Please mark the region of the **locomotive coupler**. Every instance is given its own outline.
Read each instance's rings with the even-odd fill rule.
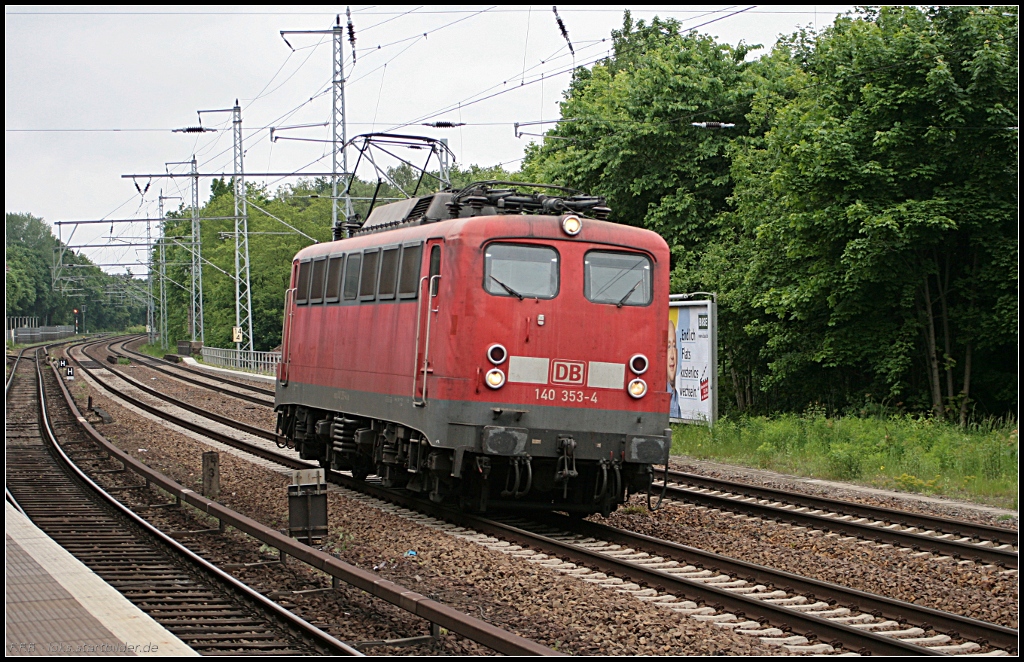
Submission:
[[[577,445],[573,437],[566,435],[560,435],[558,438],[558,449],[560,454],[556,463],[555,483],[563,483],[563,498],[567,498],[568,492],[568,485],[569,479],[578,477],[578,473],[576,469],[574,452]]]

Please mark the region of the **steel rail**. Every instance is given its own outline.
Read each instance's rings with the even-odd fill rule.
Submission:
[[[256,605],[292,630],[301,633],[301,638],[328,654],[357,655],[361,657],[362,653],[321,630],[248,586],[203,558],[161,531],[123,504],[97,484],[69,458],[57,440],[57,434],[48,413],[46,391],[42,376],[42,368],[37,359],[36,366],[39,390],[40,421],[58,461],[65,469],[71,471],[87,488],[121,516],[130,521],[164,546],[213,577],[232,592],[243,596],[246,601]],[[70,397],[56,367],[50,366],[66,398]],[[74,415],[80,416],[79,412],[73,411]]]
[[[709,507],[777,521],[785,520],[803,526],[826,531],[843,533],[850,536],[935,552],[957,558],[965,558],[981,562],[997,564],[1014,569],[1018,568],[1018,552],[985,547],[969,543],[944,539],[850,521],[845,521],[841,519],[769,506],[747,500],[698,492],[669,485],[665,495],[676,499]]]
[[[29,348],[22,348],[16,356],[6,380],[5,385],[5,400],[9,393],[12,385],[13,384],[16,371],[24,353]]]
[[[78,468],[57,441],[57,432],[50,416],[41,360],[37,349],[34,366],[28,368],[34,377],[21,393],[31,395],[19,405],[35,414],[29,437],[38,440],[27,445],[18,442],[25,434],[15,435],[15,445],[8,447],[8,474],[5,487],[5,499],[24,514],[46,515],[38,525],[59,540],[74,541],[69,551],[76,556],[86,551],[85,564],[107,555],[111,561],[132,553],[142,554],[142,566],[125,566],[129,570],[139,570],[156,562],[171,562],[182,579],[191,580],[191,573],[198,571],[201,581],[187,586],[200,590],[213,585],[226,592],[218,599],[234,607],[261,613],[260,619],[244,618],[253,630],[237,633],[231,646],[258,652],[268,646],[294,648],[293,641],[299,640],[322,654],[361,654],[355,650],[273,603],[159,532],[119,503]],[[145,611],[145,604],[158,602],[166,591],[166,568],[161,567],[153,591],[142,599],[138,585],[127,598]],[[184,636],[204,649],[217,649],[224,630],[222,621],[202,623],[215,631],[197,632],[199,638]],[[109,531],[118,531],[115,554],[102,542],[88,541],[89,531],[109,538]],[[108,576],[109,563],[101,563],[95,570],[103,578],[118,584],[126,584]],[[20,504],[11,489],[31,498]],[[148,581],[144,569],[136,581]],[[79,519],[89,514],[83,530]],[[4,398],[9,406],[13,405],[9,396]],[[279,632],[267,631],[268,624]],[[51,366],[58,382],[57,368]],[[61,506],[51,503],[59,498]]]
[[[92,370],[77,359],[69,351],[67,355],[69,359],[77,364],[94,381],[108,392],[142,410],[171,422],[179,426],[261,458],[279,463],[291,469],[309,469],[317,466],[270,450],[211,429],[198,423],[181,418],[122,392],[98,377]],[[236,421],[224,425],[245,425]],[[210,412],[203,412],[200,416],[207,416]],[[265,431],[260,431],[266,434],[270,434]]]
[[[153,361],[160,362],[177,369],[199,375],[211,380],[218,381],[237,387],[273,397],[275,396],[275,391],[260,387],[217,375],[204,371],[197,370],[182,364],[168,361],[160,358],[147,356],[126,348],[123,348],[125,352],[139,356],[143,356]],[[244,379],[243,374],[238,377]]]
[[[970,536],[983,540],[989,540],[1003,544],[1017,545],[1019,540],[1018,531],[1005,528],[922,514],[906,511],[787,491],[677,471],[669,471],[669,477],[677,482],[697,485],[709,489],[729,492],[755,498],[766,499],[792,505],[801,506],[901,525],[926,528],[960,536]]]
[[[832,642],[839,642],[849,649],[889,655],[938,655],[942,653],[897,639],[877,634],[735,593],[703,583],[680,578],[666,572],[625,561],[510,525],[454,510],[341,474],[334,473],[334,482],[377,498],[498,538],[548,553],[605,573],[674,592],[744,614],[749,618],[762,619],[774,626]]]
[[[571,524],[569,518],[564,518],[563,528],[579,527],[604,538],[643,546],[667,556],[692,560],[759,581],[840,601],[847,606],[886,617],[903,619],[916,625],[957,635],[964,633],[981,642],[1016,649],[1017,630],[864,592],[737,560],[681,545],[586,522]],[[406,497],[374,485],[357,481],[342,474],[332,473],[331,480],[377,497],[421,510],[431,510],[432,515],[505,538],[514,530],[516,536],[524,534],[535,539],[529,545],[628,577],[636,582],[680,582],[688,594],[708,589],[711,600],[740,602],[732,608],[750,614],[751,606],[767,608],[771,614],[761,616],[774,624],[785,625],[789,630],[795,615],[812,624],[806,632],[820,636],[819,626],[824,622],[827,635],[845,644],[864,643],[862,635],[869,635],[867,639],[881,645],[898,642],[897,651],[884,651],[890,653],[929,654],[927,648],[861,630],[729,592],[698,582],[694,582],[618,560],[514,527],[450,511],[412,497]],[[830,628],[845,629],[847,634],[838,636]],[[883,652],[869,644],[868,648],[876,652]],[[601,563],[593,563],[596,557]]]
[[[561,516],[548,516],[547,522],[573,532],[639,548],[669,558],[697,563],[753,581],[802,592],[821,598],[833,599],[843,606],[894,620],[904,620],[913,625],[954,635],[964,635],[975,641],[987,643],[1014,650],[1018,647],[1018,630],[976,619],[838,585],[755,564],[672,542],[586,520],[574,520]]]
[[[171,417],[177,424],[228,445],[247,444],[246,451],[261,456],[265,449],[233,438],[194,422],[175,416],[126,394],[122,391],[97,377],[93,369],[74,357],[69,351],[68,358],[74,362],[102,387],[139,408],[163,418]],[[274,443],[278,442],[278,437],[273,432],[238,421],[170,397],[157,390],[115,371],[117,376],[148,395],[190,412]],[[81,345],[83,354],[90,361],[102,367],[101,363],[85,349],[102,342],[98,341]],[[303,462],[301,466],[294,466],[291,468],[312,468],[313,465]],[[264,459],[274,459],[281,456],[275,455]]]
[[[388,602],[404,610],[503,654],[512,655],[559,655],[558,652],[456,610],[304,544],[224,506],[199,495],[140,462],[111,443],[82,417],[72,397],[61,382],[65,397],[79,424],[96,443],[130,470],[179,500],[217,519],[224,525],[231,526],[296,559]],[[268,451],[267,459],[284,464],[292,459]],[[155,409],[156,415],[166,418],[173,416]],[[122,398],[131,401],[130,397],[118,394]],[[305,469],[313,466],[301,462]],[[211,436],[208,431],[203,431],[204,435]]]
[[[166,375],[174,379],[182,381],[232,397],[256,404],[272,408],[274,403],[263,398],[231,390],[227,388],[206,382],[181,374],[175,374],[173,371],[159,365],[157,359],[129,350],[124,346],[133,339],[119,341],[121,345],[120,349],[114,349],[113,346],[117,341],[110,343],[107,348],[114,355],[124,357],[134,361],[138,364]]]
[[[56,347],[77,342],[81,342],[81,340],[76,338],[64,340],[57,342],[50,342],[37,344],[22,348],[15,357],[14,363],[11,367],[11,371],[5,383],[5,400],[11,388],[17,367],[25,352],[31,350],[42,349],[48,354],[49,348]]]
[[[201,416],[207,417],[220,423],[268,440],[277,442],[278,438],[276,434],[261,428],[249,425],[196,406],[160,392],[120,372],[104,368],[116,375],[133,386],[152,396]],[[82,352],[91,360],[102,365],[102,363],[88,353],[84,346]],[[116,340],[107,344],[108,351]],[[101,343],[94,343],[88,347],[91,347]]]

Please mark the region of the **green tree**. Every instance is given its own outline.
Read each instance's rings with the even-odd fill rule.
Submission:
[[[728,215],[733,188],[731,152],[738,136],[766,131],[765,126],[751,127],[748,116],[755,91],[784,78],[765,74],[772,67],[745,61],[748,47],[718,44],[710,36],[682,32],[675,20],[634,21],[626,11],[622,29],[612,32],[612,55],[591,70],[578,69],[561,105],[561,120],[557,127],[528,149],[521,176],[528,181],[562,184],[607,197],[614,221],[644,227],[660,233],[671,246],[674,266],[673,291],[718,291],[720,339],[724,383],[733,387],[736,405],[743,411],[754,404],[760,362],[756,341],[745,331],[753,313],[749,293],[737,290],[744,282],[744,272],[736,271],[747,259],[750,241],[735,228],[736,220]],[[736,124],[735,128],[709,129],[692,126],[693,122],[717,121]]]
[[[744,58],[749,49],[716,43],[711,37],[694,33],[680,34],[679,24],[673,20],[634,21],[626,11],[623,28],[613,32],[613,55],[590,70],[578,70],[561,106],[561,121],[540,144],[529,148],[522,172],[525,179],[562,184],[608,197],[613,220],[661,232],[683,262],[715,233],[709,222],[726,208],[732,189],[727,152],[731,133],[694,127],[691,122],[710,120],[737,123],[737,130],[744,131],[752,90]]]
[[[798,95],[780,104],[777,95],[761,94],[751,115],[771,116],[771,126],[762,143],[737,152],[734,168],[737,216],[755,242],[748,279],[761,289],[752,302],[768,315],[750,329],[765,337],[770,384],[783,385],[807,399],[814,393],[831,393],[837,405],[868,394],[911,401],[940,417],[954,409],[964,421],[971,399],[984,399],[989,411],[1003,411],[1016,397],[1012,356],[1016,345],[1017,10],[948,8],[927,11],[911,8],[887,8],[841,19],[817,36],[800,35],[777,46],[776,57],[788,57],[800,68]]]
[[[137,298],[144,285],[135,278],[106,274],[83,256],[75,254],[54,237],[49,225],[42,219],[27,213],[7,213],[5,217],[6,241],[6,306],[8,315],[38,317],[41,324],[73,324],[73,308],[85,309],[89,330],[117,330],[145,322],[145,304]],[[55,281],[53,267],[59,261],[62,266],[59,279]],[[136,296],[125,296],[129,292],[134,292]]]

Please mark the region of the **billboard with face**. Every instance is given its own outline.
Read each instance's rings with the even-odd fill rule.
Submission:
[[[674,422],[688,422],[710,424],[717,418],[717,362],[716,303],[711,300],[671,300],[669,314],[667,390],[672,393],[669,418]]]

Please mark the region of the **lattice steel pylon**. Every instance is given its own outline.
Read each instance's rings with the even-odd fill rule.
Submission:
[[[329,30],[286,30],[279,33],[283,36],[293,34],[331,34],[333,44],[332,61],[332,113],[331,118],[332,134],[332,230],[335,239],[339,239],[342,232],[347,236],[349,232],[348,225],[353,213],[350,191],[354,174],[348,172],[345,146],[347,142],[346,131],[344,58],[344,44],[346,28],[353,55],[353,66],[356,58],[355,44],[356,40],[354,27],[352,23],[350,8],[346,8],[347,27],[341,26],[339,13],[336,17],[336,24]],[[339,202],[344,199],[344,223],[338,224]],[[339,192],[339,180],[341,176],[347,177],[343,191]],[[285,43],[289,45],[285,37]]]
[[[191,161],[192,187],[191,216],[192,223],[191,278],[190,295],[191,299],[190,314],[191,340],[205,343],[203,301],[200,216],[199,205],[199,175],[196,157],[194,155]]]
[[[153,247],[151,231],[151,223],[147,218],[146,225],[147,263],[148,263],[147,274],[147,288],[148,292],[147,307],[147,340],[150,345],[154,344],[156,332],[157,334],[156,326],[153,284]],[[163,216],[162,189],[160,193],[159,209],[161,219]]]
[[[159,268],[159,335],[162,348],[167,349],[167,335],[168,331],[167,316],[166,277],[166,258],[164,238],[166,234],[166,219],[163,201],[165,199],[161,192],[159,199],[159,215],[160,219],[159,226],[158,254]]]
[[[235,343],[237,350],[251,352],[253,348],[252,313],[250,282],[250,267],[247,216],[246,190],[244,181],[242,125],[241,109],[236,98],[236,103],[232,110],[233,115],[234,157],[233,162],[234,170],[235,262],[235,328],[241,332],[241,340]]]
[[[348,173],[347,164],[347,155],[344,146],[347,140],[345,108],[343,31],[339,15],[332,29],[333,52],[332,137],[332,215],[332,228],[338,227],[339,179],[338,173]],[[344,192],[345,196],[344,218],[346,224],[351,217],[352,209],[350,190],[350,183],[346,183]],[[351,26],[351,19],[349,14],[349,26]]]

